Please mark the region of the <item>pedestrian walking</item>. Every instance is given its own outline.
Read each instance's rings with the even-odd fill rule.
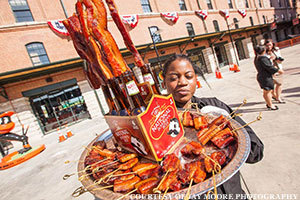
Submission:
[[[265,41],[266,53],[266,54],[269,58],[274,66],[275,67],[279,69],[283,70],[283,68],[282,63],[284,59],[281,56],[281,54],[279,48],[275,46],[276,45],[272,42],[273,41],[269,39]],[[277,73],[276,72],[273,76],[274,85],[274,89],[272,92],[272,98],[275,100],[279,103],[285,103],[281,97],[283,80],[283,74]]]
[[[274,67],[270,59],[267,57],[266,52],[266,48],[263,46],[258,46],[254,49],[256,55],[254,61],[255,66],[258,73],[257,74],[257,80],[260,86],[263,91],[263,98],[265,99],[266,105],[269,110],[278,110],[278,107],[272,104],[272,90],[274,90],[274,85],[273,74],[277,73],[282,74],[283,74],[283,70]]]

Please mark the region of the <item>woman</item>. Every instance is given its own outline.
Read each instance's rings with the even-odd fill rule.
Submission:
[[[266,52],[267,56],[271,61],[276,68],[283,70],[282,63],[283,59],[281,56],[281,54],[279,48],[275,47],[275,44],[270,39],[265,41]],[[283,79],[282,74],[276,73],[273,76],[274,85],[274,89],[272,92],[272,98],[279,102],[280,103],[286,103],[281,99],[282,87]]]
[[[232,109],[227,105],[216,98],[198,98],[194,96],[195,91],[196,87],[197,77],[195,70],[190,60],[187,56],[179,54],[172,57],[165,63],[163,71],[164,83],[168,93],[173,95],[177,107],[182,108],[188,108],[191,103],[196,103],[201,111],[202,112],[211,112],[211,111],[226,115],[232,114]],[[240,195],[245,193],[244,192],[241,187],[240,180],[240,175],[238,171],[233,177],[228,180],[222,185],[217,188],[218,194],[232,194],[234,199],[242,199]],[[251,142],[251,151],[246,163],[255,163],[261,160],[263,156],[263,151],[264,147],[263,144],[250,127],[246,126],[245,128],[250,136]],[[237,117],[234,119],[242,125],[246,124],[241,118]]]
[[[265,54],[266,54],[266,50],[264,46],[258,46],[254,48],[256,56],[254,62],[256,68],[258,73],[257,76],[257,82],[258,80],[260,86],[263,91],[263,96],[265,100],[267,108],[270,110],[278,110],[278,107],[272,104],[272,90],[274,90],[274,87],[273,74],[277,73],[282,74],[283,72],[282,70],[275,67],[273,65],[270,60]]]

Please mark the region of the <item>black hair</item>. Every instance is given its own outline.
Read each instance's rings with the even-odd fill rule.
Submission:
[[[255,55],[260,55],[261,54],[266,50],[265,46],[259,45],[257,45],[254,49],[255,53],[257,54]]]
[[[168,70],[168,69],[172,62],[174,62],[176,60],[185,60],[190,63],[193,67],[194,70],[196,74],[203,74],[203,73],[199,67],[198,67],[194,64],[193,64],[191,60],[187,55],[183,54],[177,54],[173,55],[167,59],[163,66],[163,69],[162,74],[165,79],[166,75],[166,74]]]
[[[270,43],[274,44],[273,45],[272,50],[270,51],[275,50],[276,46],[276,44],[271,40],[273,39],[269,39],[265,40],[264,46],[265,45],[266,45]]]

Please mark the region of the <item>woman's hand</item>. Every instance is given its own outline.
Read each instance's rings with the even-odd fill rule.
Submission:
[[[279,69],[278,72],[280,74],[284,74],[284,71],[281,69]]]

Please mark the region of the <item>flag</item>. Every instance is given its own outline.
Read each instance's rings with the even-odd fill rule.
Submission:
[[[172,23],[176,23],[179,18],[178,13],[176,12],[167,12],[165,13],[161,13],[161,17],[162,16],[166,19],[172,22]]]
[[[52,30],[59,34],[66,35],[64,36],[69,36],[69,33],[62,22],[62,20],[50,20],[52,21],[48,21],[47,23]]]
[[[227,19],[229,18],[229,10],[227,9],[223,10],[220,10],[221,14]]]
[[[245,16],[246,18],[247,13],[245,9],[238,9],[239,14],[244,18]]]
[[[138,16],[137,14],[134,14],[130,15],[124,15],[122,16],[122,20],[124,24],[127,24],[133,28],[135,28],[137,26],[138,22]]]
[[[207,18],[208,14],[207,10],[196,10],[195,13],[197,15],[200,17],[201,17],[205,20]]]

